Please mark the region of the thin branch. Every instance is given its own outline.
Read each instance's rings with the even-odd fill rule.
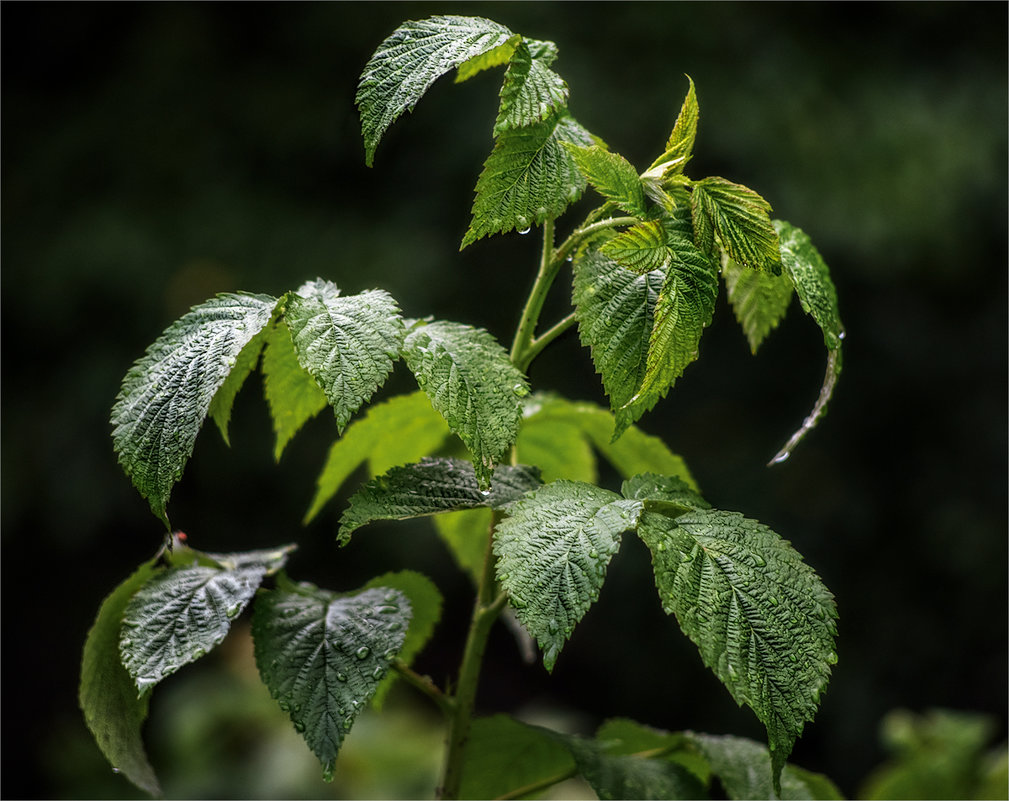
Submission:
[[[392,664],[393,669],[409,684],[433,700],[439,707],[445,716],[450,718],[455,709],[455,700],[447,695],[434,683],[430,677],[418,674],[400,659],[395,659]]]

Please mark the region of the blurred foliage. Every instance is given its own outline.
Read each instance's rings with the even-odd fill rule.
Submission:
[[[561,47],[556,69],[569,81],[574,116],[640,167],[648,165],[669,132],[690,73],[701,105],[695,173],[725,175],[752,187],[811,236],[832,269],[847,330],[845,371],[827,417],[788,463],[770,471],[763,466],[810,407],[824,369],[818,333],[795,308],[754,359],[722,298],[700,357],[642,426],[681,452],[711,503],[763,520],[793,541],[839,599],[839,662],[820,713],[795,750],[796,763],[831,776],[849,793],[884,756],[869,732],[892,707],[976,709],[991,714],[999,740],[1006,731],[1007,375],[1007,6],[998,3],[774,4],[456,2],[368,4],[2,4],[3,159],[0,321],[3,373],[0,525],[3,545],[4,714],[5,796],[115,797],[130,793],[101,760],[73,703],[81,645],[102,597],[157,547],[162,531],[116,465],[106,420],[126,367],[187,307],[225,289],[278,293],[320,275],[350,291],[386,287],[412,317],[429,314],[482,326],[507,341],[539,248],[533,237],[497,237],[458,252],[496,111],[495,76],[437,83],[416,110],[390,129],[372,170],[366,170],[353,102],[357,74],[378,42],[403,20],[438,13],[481,14]],[[298,526],[336,427],[325,413],[308,425],[274,465],[268,413],[252,380],[234,407],[230,451],[208,427],[172,500],[172,517],[200,546],[220,552],[300,541],[291,574],[340,590],[360,586],[377,572],[416,568],[433,578],[446,598],[446,614],[420,667],[441,679],[453,671],[471,592],[429,525],[381,524],[338,553],[333,542],[344,495],[305,530]],[[663,727],[762,737],[660,612],[643,548],[627,547],[614,559],[606,587],[550,677],[522,662],[507,631],[492,639],[480,704],[486,714],[530,704],[580,710],[593,721],[620,715]],[[179,673],[155,696],[148,736],[170,792],[245,796],[271,756],[254,757],[251,717],[266,712],[234,674]],[[587,355],[569,335],[532,367],[533,386],[599,402],[603,396]],[[192,718],[239,760],[220,785],[193,785],[216,746],[181,754],[171,738]],[[220,703],[238,729],[216,729],[208,708]],[[655,699],[671,675],[693,691]],[[549,299],[544,320],[568,313],[568,297]],[[312,778],[298,793],[344,792]],[[63,590],[40,598],[29,586],[41,580]],[[191,711],[178,718],[164,701],[173,695]],[[632,681],[614,681],[629,661],[639,666]],[[398,370],[387,392],[412,389]],[[363,782],[345,792],[369,796]]]

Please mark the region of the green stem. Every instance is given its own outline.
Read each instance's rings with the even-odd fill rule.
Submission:
[[[539,270],[522,313],[513,342],[510,355],[512,363],[522,371],[527,368],[529,361],[526,357],[526,351],[533,338],[541,310],[548,292],[563,260],[557,260],[554,256],[553,242],[554,238],[554,225],[552,219],[547,219],[543,226],[543,242]]]
[[[529,363],[535,359],[537,355],[555,339],[562,334],[577,321],[576,313],[573,312],[552,327],[531,342],[526,351],[526,357]]]
[[[392,664],[393,669],[400,675],[402,679],[434,701],[439,707],[445,716],[450,719],[455,709],[455,700],[444,693],[429,677],[418,674],[400,659],[396,659]]]

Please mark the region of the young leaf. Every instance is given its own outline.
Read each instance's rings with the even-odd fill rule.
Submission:
[[[316,590],[312,594],[274,590],[260,594],[255,603],[252,626],[256,662],[263,681],[323,765],[323,778],[331,780],[339,747],[357,715],[374,695],[392,660],[402,647],[411,615],[409,602],[403,593],[393,589],[372,588],[347,597]]]
[[[696,245],[707,255],[714,256],[719,248],[733,260],[745,267],[780,274],[781,264],[778,236],[769,218],[770,206],[759,194],[746,187],[718,177],[709,177],[693,183],[691,199],[692,215]]]
[[[541,122],[553,113],[559,112],[567,106],[568,90],[566,82],[542,60],[533,56],[528,45],[523,42],[513,51],[500,93],[501,103],[494,129],[495,137],[506,131]]]
[[[487,540],[493,520],[493,510],[488,507],[478,507],[460,511],[437,515],[431,519],[439,536],[452,554],[458,566],[472,578],[474,583],[478,583],[482,575],[487,545]]]
[[[779,323],[785,314],[793,296],[793,285],[788,274],[777,275],[744,268],[729,260],[723,260],[722,276],[725,282],[729,301],[736,317],[748,340],[752,353],[756,353],[763,340]]]
[[[405,570],[375,577],[365,585],[365,589],[378,588],[387,588],[399,591],[408,599],[411,611],[411,617],[404,641],[398,653],[398,659],[407,665],[411,664],[414,658],[424,647],[432,636],[435,626],[441,618],[443,599],[436,585],[429,578],[415,571]],[[376,709],[380,709],[397,676],[396,671],[391,671],[380,683],[371,702]]]
[[[275,460],[279,460],[286,445],[303,425],[327,405],[326,395],[312,376],[299,364],[288,327],[284,325],[277,325],[270,330],[262,362],[262,369],[264,377],[264,394],[269,407],[276,439],[274,452]]]
[[[641,181],[635,168],[620,155],[597,145],[586,147],[570,144],[567,147],[581,172],[592,187],[619,208],[634,216],[643,217],[649,212]]]
[[[466,461],[447,458],[425,458],[419,463],[395,468],[361,487],[352,497],[341,519],[339,540],[343,545],[348,542],[353,531],[375,520],[398,520],[484,506],[498,509],[519,498],[527,491],[541,486],[538,469],[525,466],[499,466],[495,469],[490,490],[481,491],[473,465]]]
[[[767,728],[773,759],[773,780],[777,790],[781,768],[806,722],[814,717],[820,693],[829,679],[831,665],[836,662],[834,643],[836,611],[832,595],[788,543],[762,524],[735,513],[713,510],[698,510],[673,518],[644,511],[637,531],[651,551],[657,587],[665,612],[675,614],[682,630],[698,646],[704,663],[716,673],[738,703],[750,706]]]
[[[473,455],[477,478],[482,489],[487,487],[495,464],[515,441],[521,416],[521,398],[529,393],[526,377],[511,364],[507,353],[487,331],[456,323],[436,321],[416,328],[407,335],[403,348],[403,358],[436,409]]]
[[[596,460],[590,441],[579,427],[571,422],[533,417],[523,420],[516,443],[516,454],[518,463],[535,465],[540,468],[544,483],[549,483],[562,478],[596,484],[597,478]]]
[[[290,330],[298,363],[315,378],[334,410],[338,428],[342,432],[352,416],[386,380],[399,356],[404,330],[398,307],[389,294],[381,289],[341,298],[338,287],[331,282],[320,279],[307,283],[288,297],[284,317]]]
[[[695,139],[699,113],[694,84],[691,78],[687,76],[689,84],[688,91],[663,153],[650,167],[648,173],[659,177],[670,173],[675,174],[681,173],[691,156]]]
[[[544,667],[551,670],[564,643],[597,596],[604,580],[607,565],[620,544],[620,534],[635,527],[641,508],[640,502],[628,501],[609,491],[592,485],[561,480],[534,491],[508,508],[508,516],[496,527],[494,551],[498,558],[497,574],[509,596],[518,618],[544,651]]]
[[[148,697],[138,698],[135,686],[120,660],[118,642],[123,615],[131,597],[158,572],[157,560],[151,560],[141,566],[103,601],[95,621],[87,636],[83,652],[79,690],[79,703],[88,728],[93,734],[100,749],[115,769],[141,789],[155,797],[162,796],[159,783],[145,753],[140,731],[147,714]]]
[[[604,722],[596,731],[596,740],[606,745],[608,752],[614,755],[639,755],[643,752],[678,763],[689,771],[701,785],[702,791],[692,797],[704,799],[711,777],[711,769],[706,760],[689,738],[689,733],[671,732],[653,728],[625,718],[614,718]]]
[[[425,392],[418,392],[397,396],[369,408],[364,416],[352,422],[331,448],[322,472],[318,478],[316,494],[304,519],[306,523],[314,518],[325,503],[335,495],[348,477],[359,467],[367,461],[371,475],[381,474],[393,466],[414,462],[438,448],[451,433],[442,416],[435,411]]]
[[[572,157],[564,147],[564,142],[588,146],[594,143],[591,135],[569,116],[554,116],[539,123],[505,131],[499,136],[478,180],[470,227],[463,238],[461,249],[486,236],[517,229],[521,231],[560,215],[568,205],[579,198],[585,187],[585,182]]]
[[[234,400],[247,378],[256,367],[262,350],[268,328],[264,328],[243,347],[235,361],[235,365],[215,394],[208,409],[208,416],[215,422],[226,444],[230,445],[228,429]]]
[[[236,364],[243,349],[270,320],[277,299],[264,295],[222,294],[196,307],[166,329],[126,374],[111,413],[114,446],[121,465],[141,495],[149,501],[152,511],[167,524],[166,505],[172,488],[192,452],[197,434],[216,394]]]
[[[412,111],[416,103],[436,80],[445,73],[471,59],[508,43],[515,35],[505,27],[484,18],[449,15],[404,23],[380,44],[366,65],[361,76],[355,101],[360,111],[367,166],[372,165],[376,147],[387,128],[405,111]]]
[[[639,275],[666,268],[672,255],[669,249],[665,232],[661,222],[657,220],[639,223],[605,242],[600,248],[601,253],[615,261],[622,266]]]
[[[142,695],[163,679],[185,665],[203,656],[222,641],[230,629],[232,620],[240,614],[255,593],[267,572],[267,567],[254,560],[229,571],[197,564],[165,570],[151,579],[134,595],[125,612],[119,644],[122,661]]]

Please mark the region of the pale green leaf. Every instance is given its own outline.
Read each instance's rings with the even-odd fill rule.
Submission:
[[[235,365],[215,394],[208,409],[208,416],[215,422],[226,444],[230,445],[228,428],[234,400],[245,381],[258,364],[268,328],[264,328],[243,347],[236,359]]]
[[[666,234],[661,222],[657,220],[637,224],[606,241],[600,248],[601,253],[615,261],[623,267],[640,275],[650,272],[664,269],[668,265],[672,255],[668,246]]]
[[[156,559],[142,565],[104,600],[84,645],[78,698],[88,729],[92,732],[101,751],[116,770],[145,792],[157,797],[162,796],[159,783],[146,755],[141,736],[141,726],[147,715],[148,697],[138,698],[135,685],[120,660],[118,643],[122,619],[131,597],[158,572]]]
[[[442,614],[443,598],[436,585],[428,578],[422,574],[414,571],[406,570],[376,576],[365,585],[364,589],[379,588],[390,588],[401,592],[410,603],[411,616],[403,644],[399,650],[398,659],[409,666],[415,657],[428,643]],[[381,707],[397,676],[396,671],[390,671],[380,684],[372,700],[373,705],[377,710]]]
[[[279,460],[286,445],[308,420],[320,412],[327,404],[326,395],[313,377],[301,366],[296,355],[288,326],[279,324],[270,330],[262,362],[262,370],[264,378],[264,393],[270,412],[276,439],[274,458]]]
[[[534,58],[528,45],[523,42],[514,50],[501,88],[499,113],[494,126],[494,134],[499,135],[506,131],[541,122],[553,113],[559,112],[567,106],[568,88],[564,80],[541,59]]]
[[[458,66],[455,82],[460,83],[465,81],[485,70],[509,63],[516,49],[523,40],[521,34],[514,34],[502,44],[470,58]]]
[[[734,513],[715,510],[697,510],[672,518],[645,511],[641,516],[638,532],[651,551],[657,587],[665,612],[676,615],[680,627],[699,648],[703,661],[727,687],[737,703],[749,705],[767,728],[773,758],[775,781],[806,721],[812,720],[835,659],[834,646],[836,610],[832,595],[789,543],[763,525]]]
[[[689,87],[673,129],[665,147],[665,152],[650,166],[648,173],[659,176],[669,173],[677,174],[682,172],[692,153],[695,139],[699,115],[699,107],[697,102],[694,83],[691,78],[687,76]]]
[[[252,627],[256,662],[263,681],[323,765],[323,778],[331,779],[340,746],[359,712],[371,699],[402,646],[411,615],[409,602],[403,593],[393,589],[371,588],[353,595],[341,596],[321,591],[290,592],[278,590],[261,593],[255,603]]]
[[[141,495],[149,501],[152,511],[167,524],[166,505],[173,485],[181,476],[184,466],[192,452],[196,437],[215,395],[227,379],[243,349],[270,320],[277,299],[265,295],[223,294],[196,307],[166,329],[125,375],[111,414],[114,445],[121,465]]]
[[[488,507],[481,507],[438,515],[432,519],[439,536],[451,553],[459,567],[478,583],[482,575],[489,534],[494,512]]]
[[[736,318],[743,330],[754,354],[771,330],[777,327],[787,310],[793,296],[793,285],[788,274],[778,275],[744,268],[730,260],[724,260],[722,270],[728,297]]]
[[[426,458],[418,463],[394,468],[364,485],[351,497],[348,507],[341,518],[339,540],[343,545],[348,542],[353,531],[375,520],[399,520],[485,506],[498,509],[519,498],[527,491],[541,486],[538,469],[525,466],[499,466],[494,470],[490,489],[481,491],[473,465],[466,461],[448,458]]]
[[[209,558],[223,569],[232,571],[250,568],[262,568],[267,576],[274,574],[284,567],[290,554],[296,549],[296,545],[291,544],[273,548],[230,553],[192,552]],[[176,545],[176,552],[180,549]]]
[[[497,574],[521,623],[538,642],[544,653],[544,666],[551,670],[565,641],[596,598],[604,580],[607,565],[620,544],[620,534],[635,527],[641,508],[640,502],[626,500],[612,492],[589,484],[561,480],[533,491],[506,509],[508,516],[500,522],[495,532],[494,551],[497,557]]]
[[[304,519],[306,523],[314,518],[325,504],[336,494],[349,476],[367,461],[371,475],[381,474],[392,467],[417,461],[436,450],[451,433],[442,416],[435,411],[425,392],[417,392],[398,396],[370,407],[364,416],[352,422],[341,437],[334,442],[317,482],[316,494]]]
[[[633,166],[620,155],[597,145],[583,147],[573,144],[566,145],[579,169],[590,185],[606,199],[630,214],[642,217],[649,212],[641,180]]]
[[[484,18],[449,15],[432,17],[426,20],[405,22],[380,44],[366,65],[360,78],[355,102],[359,109],[366,154],[366,163],[371,166],[378,143],[387,128],[405,111],[412,111],[416,103],[439,77],[471,59],[508,43],[515,35],[505,27]]]
[[[569,116],[553,116],[542,122],[503,132],[497,139],[477,183],[471,223],[462,241],[461,249],[486,236],[517,229],[523,231],[533,225],[539,225],[549,218],[556,218],[573,202],[579,198],[585,187],[585,181],[563,143],[589,145],[593,143],[591,135]]]
[[[608,753],[607,744],[568,735],[564,739],[576,762],[578,772],[584,777],[600,799],[607,801],[614,799],[696,799],[705,796],[705,788],[695,775],[678,763],[662,759],[651,759],[638,756]]]
[[[494,466],[516,440],[521,414],[521,398],[529,393],[526,377],[513,366],[504,348],[485,330],[451,322],[437,321],[416,328],[405,338],[403,358],[436,409],[473,455],[477,478],[482,488],[487,487]]]
[[[709,256],[714,256],[719,249],[742,266],[778,274],[782,271],[778,236],[769,218],[770,206],[760,195],[748,188],[719,177],[709,177],[693,183],[691,202],[695,241],[699,248]]]
[[[710,784],[711,768],[707,761],[685,733],[662,731],[625,718],[614,718],[604,722],[596,732],[596,739],[606,745],[609,753],[616,755],[637,755],[648,754],[677,763],[687,769],[699,782],[701,790],[693,797],[702,798],[707,795],[705,789]]]
[[[596,484],[597,476],[596,461],[591,442],[578,426],[570,422],[533,417],[523,420],[516,443],[516,454],[518,463],[534,465],[540,468],[544,484],[562,478]]]
[[[331,282],[320,279],[305,284],[287,299],[284,317],[291,332],[295,352],[301,366],[315,378],[333,408],[338,428],[342,432],[352,416],[384,382],[391,372],[403,341],[404,328],[396,302],[384,290],[371,290],[353,296],[341,297],[338,288]]]

